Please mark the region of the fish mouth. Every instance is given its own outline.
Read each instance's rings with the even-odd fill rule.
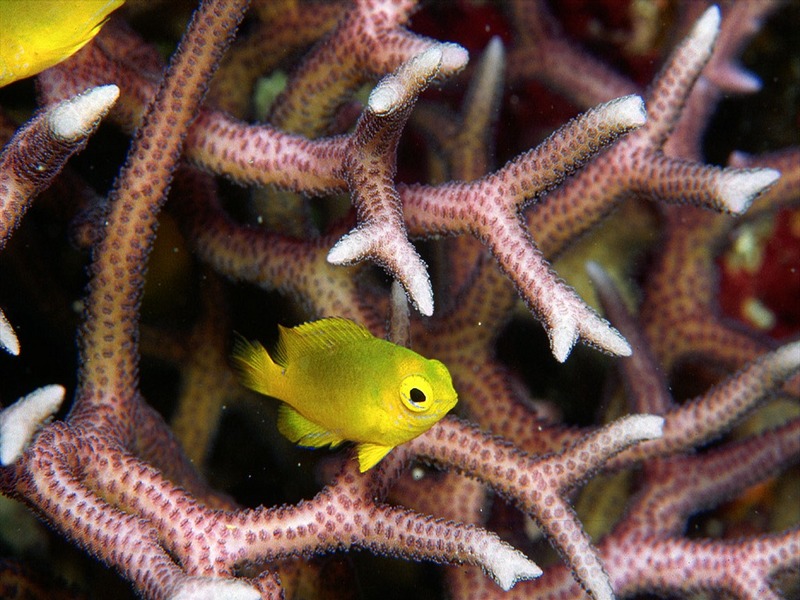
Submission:
[[[442,400],[441,403],[445,405],[447,408],[444,412],[446,413],[453,409],[457,404],[458,402],[458,398],[457,396],[453,398],[451,399],[453,400],[448,399],[446,400]]]

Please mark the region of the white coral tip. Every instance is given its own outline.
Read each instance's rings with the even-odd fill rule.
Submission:
[[[387,114],[399,105],[402,97],[402,91],[397,81],[392,80],[386,83],[379,84],[371,93],[368,100],[368,107],[377,115],[382,116]]]
[[[614,289],[613,283],[610,277],[601,264],[590,260],[585,263],[585,268],[590,279],[595,288],[604,290],[613,291]]]
[[[424,51],[412,59],[412,64],[414,68],[414,72],[420,76],[426,79],[434,75],[439,69],[443,56],[443,45],[436,45]]]
[[[718,6],[712,4],[703,14],[694,25],[689,37],[702,48],[710,48],[714,42],[720,30],[721,14]]]
[[[594,314],[593,317],[588,319],[582,323],[580,332],[582,337],[595,346],[611,354],[618,356],[630,356],[632,352],[630,345],[622,335],[604,319]]]
[[[186,580],[170,598],[170,600],[260,600],[262,597],[259,591],[251,585],[242,580],[198,577],[193,577]]]
[[[348,265],[363,259],[365,255],[370,249],[371,241],[367,235],[361,230],[355,229],[345,235],[332,247],[327,256],[327,261],[332,264],[339,265]]]
[[[22,398],[12,405],[0,412],[0,464],[9,465],[20,457],[30,443],[37,430],[54,415],[62,403],[65,393],[65,387],[58,385],[49,385],[38,389]]]
[[[517,550],[503,543],[500,547],[492,547],[492,551],[483,557],[485,569],[495,581],[504,591],[509,591],[518,581],[539,578],[542,574],[541,568]]]
[[[592,340],[600,345],[601,348],[614,355],[624,357],[631,356],[632,352],[632,348],[628,342],[617,330],[610,326],[606,326],[603,337]]]
[[[499,67],[503,66],[505,59],[505,47],[500,36],[496,35],[491,38],[484,51],[484,59],[488,56],[488,62]]]
[[[617,421],[621,434],[625,441],[629,442],[633,442],[657,439],[661,438],[663,435],[664,417],[656,415],[638,414],[626,417]]]
[[[578,331],[575,322],[571,319],[561,319],[558,323],[554,323],[548,332],[552,354],[560,362],[565,362],[578,338]]]
[[[368,107],[375,114],[379,116],[385,116],[400,108],[418,94],[437,73],[441,64],[443,55],[441,45],[435,45],[420,53],[404,64],[393,73],[381,80],[373,90],[368,100]]]
[[[740,171],[731,172],[719,182],[718,187],[719,196],[725,207],[734,214],[740,214],[745,212],[754,199],[761,193],[777,181],[780,177],[780,172],[774,169],[765,168]]]
[[[627,95],[608,102],[604,106],[606,114],[610,120],[626,127],[633,128],[638,128],[645,124],[647,116],[644,100],[639,95]]]
[[[108,111],[117,99],[119,95],[119,88],[115,85],[111,84],[93,88],[56,106],[52,111],[49,118],[51,127],[55,136],[65,140],[72,141],[84,136],[88,136],[101,119]]]
[[[774,361],[775,367],[778,371],[785,373],[787,376],[792,374],[796,370],[800,369],[800,341],[796,341],[782,346],[774,351],[770,360]]]
[[[409,282],[409,297],[423,316],[432,316],[434,309],[433,293],[431,283],[426,271],[421,274],[411,275]]]
[[[0,311],[0,347],[6,350],[11,354],[15,356],[19,355],[20,349],[19,342],[13,329],[1,309]]]
[[[442,53],[440,69],[444,75],[450,75],[458,72],[464,68],[468,62],[469,58],[468,51],[460,45],[453,43],[444,43],[440,45]]]
[[[750,94],[758,92],[762,89],[763,85],[762,81],[756,74],[741,68],[734,68],[724,71],[726,85],[730,90],[740,94]]]

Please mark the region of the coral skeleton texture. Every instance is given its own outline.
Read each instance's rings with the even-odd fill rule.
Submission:
[[[800,453],[800,311],[773,311],[759,298],[745,298],[763,321],[790,333],[779,339],[720,312],[720,281],[737,259],[756,269],[785,269],[781,283],[800,292],[800,145],[781,145],[753,155],[730,148],[728,166],[710,164],[705,136],[723,99],[760,93],[762,81],[739,62],[774,17],[800,20],[798,7],[771,0],[575,1],[572,13],[557,2],[451,0],[426,4],[411,0],[201,0],[190,12],[183,3],[130,1],[81,51],[35,77],[0,91],[0,595],[4,598],[88,598],[209,599],[407,597],[582,599],[664,596],[766,600],[800,596],[800,525],[797,464]],[[275,433],[275,402],[241,387],[228,359],[234,332],[264,339],[284,325],[330,316],[346,317],[448,366],[460,399],[456,412],[390,453],[375,467],[361,474],[350,449],[326,452],[295,448]],[[779,231],[795,236],[776,265],[763,259],[765,239]],[[790,102],[789,124],[797,144],[800,104]],[[556,97],[555,126],[538,122]],[[756,239],[740,257],[732,239]]]

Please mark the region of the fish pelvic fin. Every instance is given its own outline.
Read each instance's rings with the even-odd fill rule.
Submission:
[[[270,383],[279,367],[273,361],[266,349],[258,341],[250,341],[236,333],[234,340],[232,355],[233,364],[243,385],[255,391],[265,395],[272,395]]]
[[[309,420],[287,404],[283,403],[279,406],[277,424],[279,432],[285,437],[301,446],[315,448],[327,446],[335,447],[344,442],[342,438]]]
[[[365,442],[357,444],[356,448],[360,472],[364,472],[375,466],[381,460],[395,447],[393,446],[380,445],[372,443]]]

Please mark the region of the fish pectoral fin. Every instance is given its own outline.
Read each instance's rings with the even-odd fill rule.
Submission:
[[[344,440],[326,429],[309,420],[287,404],[281,404],[279,407],[277,425],[279,432],[291,441],[303,446],[316,448],[329,445],[333,447],[341,444]]]
[[[364,442],[357,445],[356,447],[359,464],[360,472],[364,472],[376,465],[382,459],[395,447]]]

